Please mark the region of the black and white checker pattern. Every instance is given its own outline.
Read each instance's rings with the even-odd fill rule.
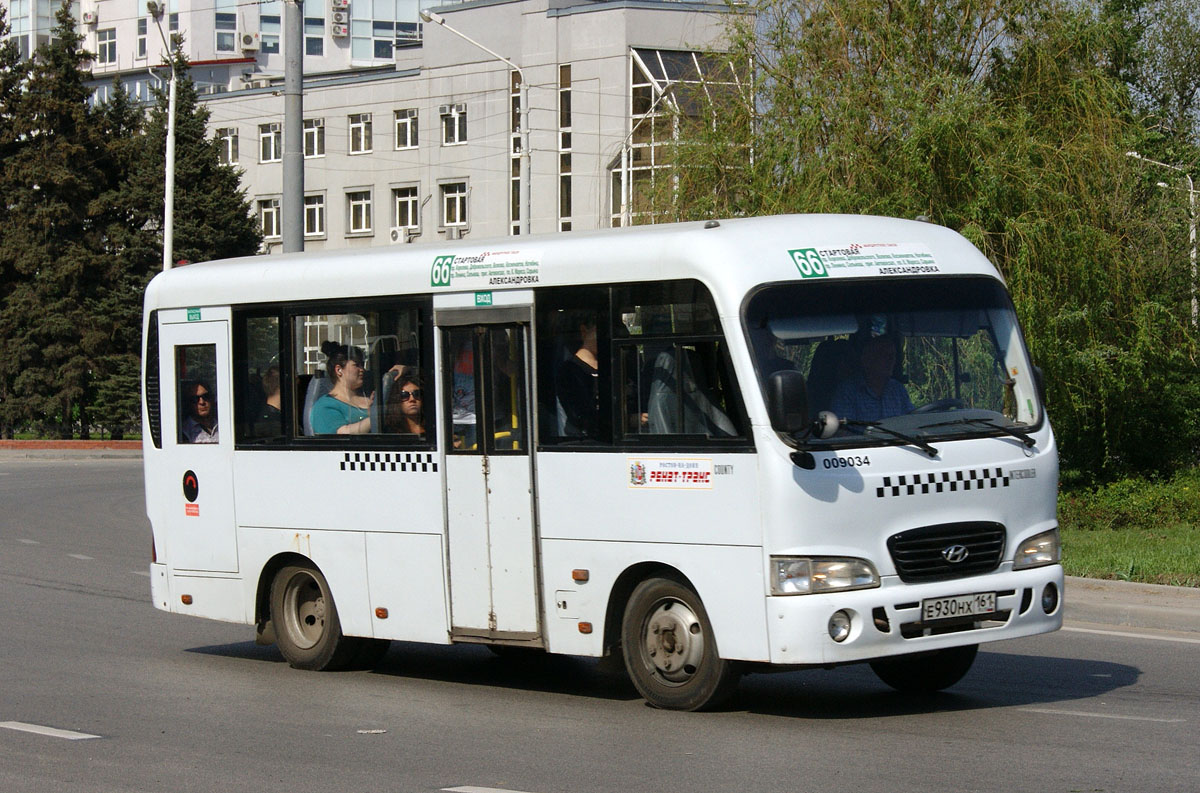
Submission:
[[[341,471],[437,472],[438,468],[434,453],[391,453],[347,452],[341,464]]]
[[[969,469],[936,473],[905,475],[896,477],[884,476],[882,486],[876,488],[877,497],[882,498],[921,494],[977,490],[1010,486],[1010,478],[1003,473],[1002,468]]]

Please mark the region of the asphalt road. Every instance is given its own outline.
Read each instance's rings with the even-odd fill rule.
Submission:
[[[254,646],[252,628],[162,614],[149,603],[149,528],[142,509],[141,461],[136,459],[60,461],[0,458],[0,792],[217,791],[420,791],[496,789],[532,793],[748,791],[1188,791],[1200,790],[1200,680],[1200,635],[1073,623],[1055,635],[986,646],[969,676],[950,691],[926,700],[892,693],[863,666],[746,677],[732,707],[719,713],[685,714],[649,709],[624,679],[592,660],[567,658],[497,659],[483,648],[395,644],[376,672],[308,673],[290,669],[273,649]]]

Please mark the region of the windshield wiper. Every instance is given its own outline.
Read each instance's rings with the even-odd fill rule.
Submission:
[[[998,423],[991,419],[979,417],[981,418],[965,418],[922,425],[922,429],[955,425],[981,424],[1019,439],[1027,447],[1033,447],[1036,442],[1028,432]]]
[[[907,443],[918,447],[932,458],[938,455],[937,449],[924,441],[920,439],[887,427],[876,421],[862,421],[842,419],[840,423],[844,426],[851,426],[864,427],[882,432]]]

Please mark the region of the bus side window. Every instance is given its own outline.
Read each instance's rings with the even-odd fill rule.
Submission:
[[[258,441],[281,440],[285,437],[282,394],[289,390],[280,352],[280,321],[278,316],[247,317],[244,327],[244,348],[239,350],[239,359],[235,368],[239,382],[241,397],[238,401],[238,441]]]
[[[611,429],[612,403],[610,397],[612,377],[610,370],[611,338],[608,287],[568,287],[542,290],[538,296],[539,431],[542,443],[610,444],[612,435]]]
[[[216,368],[216,346],[211,344],[177,346],[175,350],[178,409],[178,443],[183,444],[218,442],[218,414]]]

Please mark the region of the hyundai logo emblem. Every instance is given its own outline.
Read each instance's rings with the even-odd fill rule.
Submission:
[[[960,544],[945,547],[940,553],[946,561],[951,564],[957,564],[962,562],[968,557],[969,553],[968,549],[964,546]]]

